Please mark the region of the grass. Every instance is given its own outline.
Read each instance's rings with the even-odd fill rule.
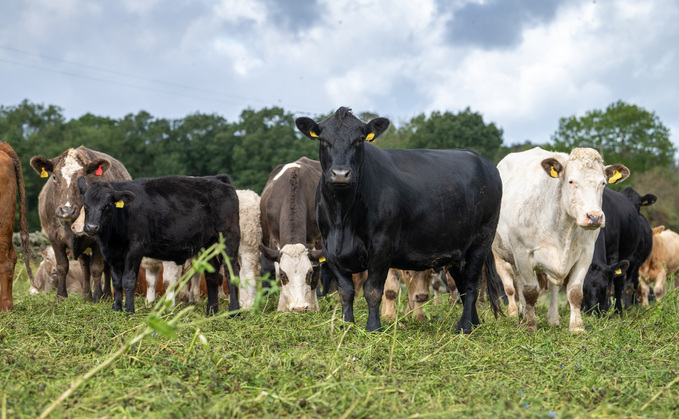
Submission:
[[[547,326],[545,302],[538,305],[538,332],[530,333],[518,326],[516,318],[494,319],[487,303],[479,305],[483,324],[468,336],[453,334],[462,307],[445,303],[426,306],[427,320],[423,323],[401,318],[397,324],[383,321],[384,333],[366,333],[367,307],[364,298],[356,298],[356,325],[341,327],[341,308],[336,294],[321,300],[319,313],[287,314],[276,313],[277,296],[264,297],[260,310],[204,323],[205,301],[176,319],[176,339],[151,333],[81,385],[51,412],[54,417],[445,417],[460,415],[467,417],[675,417],[679,408],[679,315],[676,290],[649,308],[632,308],[623,316],[585,317],[586,332],[577,336],[568,332],[569,309],[560,304],[561,328]],[[0,409],[3,417],[37,417],[76,380],[105,361],[146,328],[151,309],[144,308],[143,296],[137,297],[134,316],[111,311],[110,303],[98,304],[83,301],[78,295],[59,302],[54,294],[28,295],[28,280],[15,282],[15,311],[0,313]],[[169,323],[185,306],[159,316]],[[401,294],[399,311],[402,315],[407,300]]]

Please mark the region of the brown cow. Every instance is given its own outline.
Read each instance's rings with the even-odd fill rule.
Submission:
[[[638,293],[640,297],[642,305],[648,306],[649,283],[655,282],[654,291],[657,300],[660,301],[665,293],[665,286],[667,275],[679,273],[679,234],[663,227],[665,226],[659,226],[653,229],[653,241],[651,254],[639,269],[639,280]]]
[[[0,311],[10,310],[13,308],[12,287],[17,256],[12,243],[12,237],[15,220],[17,189],[19,193],[20,210],[19,223],[24,259],[29,278],[33,279],[30,263],[30,248],[26,214],[25,192],[21,164],[17,155],[10,145],[4,142],[0,142],[0,177],[2,181],[0,185]]]
[[[57,261],[57,273],[58,277],[57,296],[67,297],[66,277],[69,269],[69,265],[66,251],[67,247],[80,262],[83,272],[82,297],[99,301],[103,293],[101,287],[101,276],[106,267],[103,255],[94,237],[88,236],[76,236],[71,229],[71,223],[77,219],[82,205],[82,197],[77,185],[77,179],[83,175],[88,183],[98,180],[104,181],[127,180],[132,179],[122,163],[108,155],[81,146],[76,149],[70,148],[57,157],[50,159],[40,156],[34,156],[29,163],[40,176],[46,178],[51,175],[39,195],[39,214],[42,227],[46,231],[54,250]],[[110,281],[106,280],[104,292],[110,296]],[[90,275],[94,283],[94,292],[90,291]],[[93,250],[89,257],[85,252],[89,247]],[[111,278],[108,272],[106,278]]]
[[[311,310],[318,311],[316,291],[320,277],[320,269],[314,268],[322,254],[320,241],[321,237],[316,221],[316,212],[315,207],[316,191],[321,175],[321,167],[319,162],[303,157],[295,162],[277,166],[271,173],[262,193],[260,205],[261,210],[262,244],[260,248],[264,256],[275,264],[277,280],[281,289],[278,310],[302,312]]]

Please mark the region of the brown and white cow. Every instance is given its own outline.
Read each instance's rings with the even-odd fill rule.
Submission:
[[[33,276],[30,264],[30,246],[26,215],[25,193],[21,163],[16,153],[9,144],[0,141],[0,184],[0,311],[13,310],[13,296],[12,289],[16,262],[18,258],[12,243],[12,237],[15,220],[17,191],[19,195],[19,222],[24,259],[28,276],[32,280]]]
[[[648,306],[649,283],[656,283],[653,289],[656,298],[659,302],[662,299],[665,293],[667,275],[674,274],[679,274],[679,234],[662,226],[653,228],[653,241],[651,254],[639,269],[639,284],[638,291],[642,305]]]
[[[316,222],[315,196],[317,187],[321,176],[321,167],[319,162],[303,157],[292,163],[277,166],[271,173],[262,193],[260,205],[261,211],[262,243],[261,250],[263,255],[275,264],[277,280],[281,289],[278,310],[302,312],[312,310],[318,311],[316,292],[319,281],[320,269],[314,269],[322,255],[320,248],[321,235]]]
[[[567,282],[567,295],[571,310],[569,330],[573,332],[581,332],[585,330],[580,311],[583,295],[583,282],[592,260],[595,242],[605,222],[605,216],[602,210],[602,194],[606,183],[618,183],[629,176],[629,170],[621,164],[605,166],[599,153],[590,148],[574,148],[570,154],[550,152],[537,147],[527,151],[509,154],[498,164],[503,186],[503,194],[499,221],[492,250],[503,263],[496,262],[497,270],[505,284],[513,282],[506,267],[511,267],[514,282],[525,299],[523,323],[531,330],[537,330],[537,322],[534,309],[540,290],[538,277],[549,280],[550,303],[548,321],[551,325],[558,326],[557,296],[560,286]],[[508,292],[510,302],[513,296]]]
[[[99,301],[104,292],[109,294],[109,281],[105,281],[106,289],[102,293],[101,284],[101,277],[106,267],[103,255],[94,237],[86,236],[77,236],[71,229],[71,223],[78,218],[82,204],[82,197],[77,185],[77,179],[83,175],[89,183],[96,180],[107,181],[132,179],[121,162],[106,154],[82,147],[70,148],[57,157],[49,159],[39,155],[32,158],[30,164],[41,177],[48,178],[39,196],[39,214],[42,227],[47,234],[54,249],[57,262],[57,273],[58,277],[57,296],[68,297],[66,279],[69,269],[67,249],[80,261],[83,272],[82,297]],[[90,276],[93,280],[94,290],[90,291]],[[89,257],[85,252],[89,247],[93,250]]]
[[[56,289],[58,281],[56,257],[52,246],[45,247],[41,245],[41,254],[43,259],[36,272],[30,288],[28,292],[32,294],[39,293],[45,293],[50,291]],[[82,292],[82,271],[79,261],[69,260],[69,268],[66,280],[66,285],[68,293],[76,294]]]

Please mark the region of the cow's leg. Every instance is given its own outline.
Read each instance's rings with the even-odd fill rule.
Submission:
[[[0,311],[13,310],[13,287],[14,271],[17,259],[17,256],[10,240],[7,246],[3,246],[5,249],[0,250],[0,254],[2,254],[2,259],[0,262]]]
[[[364,296],[368,304],[368,319],[366,329],[368,332],[377,331],[381,330],[380,311],[380,306],[382,299],[385,283],[388,271],[388,266],[384,267],[370,265],[368,272],[368,278],[364,286]]]
[[[549,296],[549,307],[547,315],[547,321],[550,326],[558,327],[560,324],[560,319],[558,311],[558,295],[560,288],[560,286],[554,284],[551,280],[547,279],[548,284]]]
[[[495,257],[496,269],[502,281],[504,289],[508,299],[508,316],[518,316],[518,308],[516,304],[516,292],[514,282],[514,277],[511,265],[502,259]]]
[[[190,299],[192,303],[200,303],[201,294],[200,285],[202,276],[199,272],[195,272],[192,277],[191,282],[191,286]],[[221,295],[223,295],[223,298],[227,298],[224,292],[222,286],[219,286],[218,289],[220,297],[218,298],[222,298]]]
[[[614,285],[614,291],[615,301],[614,305],[616,313],[621,314],[623,310],[623,304],[622,302],[624,289],[626,280],[626,276],[629,276],[629,272],[627,275],[622,275],[614,277],[613,281]]]
[[[449,292],[449,302],[450,304],[454,304],[459,298],[460,297],[458,289],[454,279],[450,272],[446,269],[445,272],[446,281],[448,286]]]
[[[648,306],[649,304],[648,298],[649,292],[649,286],[645,279],[640,276],[639,279],[639,283],[637,291],[639,295],[642,307],[643,306]]]
[[[91,285],[90,280],[90,273],[91,275],[90,267],[90,263],[91,257],[86,254],[81,254],[78,258],[81,267],[82,273],[81,281],[82,291],[82,298],[88,301],[92,301]]]
[[[667,274],[666,270],[663,268],[658,274],[655,279],[655,285],[653,289],[657,301],[660,302],[665,293],[665,286]]]
[[[161,271],[154,266],[152,267],[150,266],[145,269],[146,292],[146,296],[145,305],[148,307],[152,306],[152,304],[155,300],[156,289],[156,285]]]
[[[99,302],[103,294],[102,287],[102,277],[106,268],[106,263],[102,253],[93,249],[92,255],[90,258],[89,270],[91,275],[93,289],[92,294],[92,298],[94,302]]]
[[[331,266],[332,271],[338,282],[338,292],[342,306],[342,310],[343,320],[346,322],[355,322],[353,311],[353,305],[355,293],[354,284],[351,274],[342,274],[333,266]]]
[[[179,265],[173,262],[169,261],[162,261],[163,273],[163,283],[166,290],[165,300],[170,301],[173,307],[176,305],[176,300],[175,296],[179,294],[175,284],[177,284],[180,278],[181,273],[181,269]],[[167,291],[173,286],[175,286],[172,291]],[[155,284],[154,286],[154,299],[155,297]],[[160,274],[158,271],[158,277]]]
[[[117,268],[112,266],[112,283],[114,295],[113,310],[116,311],[122,311],[123,294],[123,275],[124,269],[121,267]]]
[[[569,327],[569,331],[573,333],[579,333],[584,332],[584,323],[581,316],[581,305],[583,297],[583,285],[584,279],[589,268],[590,261],[585,262],[581,260],[573,267],[569,276],[567,288],[567,296],[571,311]]]
[[[539,294],[540,289],[538,280],[530,262],[524,257],[515,257],[515,267],[516,279],[515,283],[521,306],[521,312],[523,312],[523,318],[520,323],[530,331],[537,331],[537,321],[535,313],[535,307]]]
[[[111,287],[112,279],[111,266],[105,262],[104,268],[104,272],[103,277],[104,278],[103,285],[103,296],[102,301],[110,299],[112,296],[112,285]]]
[[[398,296],[399,288],[399,282],[393,270],[389,270],[385,283],[384,288],[381,313],[382,317],[392,320],[396,318],[396,314],[395,301]]]
[[[207,304],[206,315],[208,316],[217,314],[219,301],[218,288],[222,286],[223,277],[220,272],[220,260],[214,260],[222,258],[218,256],[209,261],[214,268],[214,272],[205,272],[204,274],[206,279],[207,297]]]
[[[125,267],[122,279],[122,287],[125,293],[125,311],[131,314],[135,313],[135,305],[134,300],[137,283],[138,273],[143,256],[143,252],[141,248],[134,246],[129,249],[125,259]]]
[[[490,250],[490,242],[486,246],[478,245],[468,250],[465,256],[466,261],[463,267],[453,274],[462,298],[463,306],[463,312],[459,322],[456,328],[456,333],[462,331],[466,334],[471,333],[473,327],[481,323],[480,322],[476,308],[476,302],[478,298],[478,285],[480,278],[482,269],[486,259],[487,254]],[[458,277],[461,279],[459,282]]]
[[[62,298],[60,297],[67,298],[68,295],[66,285],[66,277],[68,273],[69,269],[69,263],[68,258],[66,252],[66,247],[62,244],[54,245],[55,241],[49,240],[52,242],[56,260],[57,266],[57,276],[58,280],[57,287],[57,297]]]

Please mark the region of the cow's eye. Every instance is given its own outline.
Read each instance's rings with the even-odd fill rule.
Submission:
[[[569,184],[572,185],[574,185],[575,184],[573,180],[569,180]]]

